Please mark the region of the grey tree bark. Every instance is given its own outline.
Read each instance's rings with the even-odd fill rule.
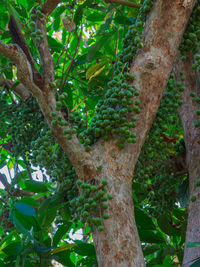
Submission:
[[[56,101],[53,90],[50,85],[52,78],[51,74],[53,69],[52,60],[43,57],[50,57],[48,43],[46,39],[44,26],[46,18],[38,23],[44,34],[44,38],[39,50],[45,70],[44,81],[44,88],[38,88],[33,81],[29,63],[20,48],[14,45],[7,45],[0,41],[0,52],[12,60],[17,65],[18,71],[18,79],[33,95],[37,100],[44,115],[57,141],[66,153],[74,166],[80,179],[85,179],[93,177],[98,180],[105,178],[109,181],[109,191],[114,197],[109,206],[110,219],[105,222],[105,232],[94,232],[94,239],[97,255],[99,267],[114,267],[118,266],[129,267],[143,267],[145,265],[137,230],[135,222],[132,198],[132,179],[135,166],[142,146],[156,114],[158,108],[171,71],[173,62],[183,35],[186,26],[196,0],[158,0],[155,4],[148,18],[144,32],[143,45],[143,49],[139,51],[131,69],[131,73],[134,73],[135,79],[133,85],[140,93],[139,99],[141,103],[141,112],[138,116],[137,126],[135,130],[137,137],[137,144],[126,145],[124,150],[119,151],[117,144],[117,138],[107,142],[100,140],[95,144],[90,152],[86,153],[75,135],[71,140],[67,140],[60,126],[52,126],[51,122],[53,119],[50,114],[55,108]],[[48,0],[52,4],[46,12],[47,16],[56,5],[58,1]],[[101,172],[97,169],[101,165]],[[45,11],[46,5],[43,6]]]
[[[196,110],[199,109],[198,104],[196,103],[194,98],[190,97],[190,92],[194,92],[197,96],[197,82],[195,72],[192,68],[193,60],[193,56],[189,55],[186,62],[182,62],[179,55],[178,55],[176,59],[175,66],[174,70],[177,77],[178,77],[180,71],[182,71],[185,79],[184,83],[185,89],[181,97],[183,101],[183,104],[180,108],[179,112],[181,119],[183,127],[184,135],[184,139],[186,147],[186,162],[188,170],[189,176],[189,188],[190,196],[196,196],[196,201],[192,202],[191,200],[189,201],[188,212],[188,218],[185,244],[187,245],[188,242],[200,242],[200,187],[195,186],[195,182],[200,179],[200,129],[194,127],[194,121],[197,120]],[[188,248],[185,245],[183,264],[184,267],[190,266],[194,260],[200,257],[200,248]]]

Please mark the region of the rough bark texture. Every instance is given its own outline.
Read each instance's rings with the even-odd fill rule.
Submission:
[[[182,71],[185,79],[184,84],[185,88],[186,88],[182,95],[183,104],[180,109],[180,115],[183,127],[184,133],[184,139],[186,147],[186,157],[187,165],[189,173],[189,184],[190,196],[196,196],[197,200],[194,202],[189,201],[188,214],[188,220],[186,236],[186,240],[185,245],[189,242],[200,242],[200,188],[195,186],[195,181],[200,179],[200,128],[194,128],[194,121],[197,120],[196,110],[198,109],[198,105],[195,102],[194,98],[189,97],[190,92],[194,92],[197,93],[196,79],[195,72],[192,68],[192,56],[188,57],[187,61],[183,63],[180,59],[180,56],[178,56],[175,63],[175,68],[176,76],[178,76],[179,72]],[[184,255],[183,264],[182,266],[186,267],[191,265],[193,260],[200,257],[200,248],[189,248],[185,247]]]
[[[98,267],[117,266],[122,267],[127,266],[145,266],[144,261],[134,217],[134,209],[132,197],[132,173],[125,158],[122,163],[119,157],[120,151],[116,149],[115,145],[107,144],[107,147],[99,146],[99,148],[94,156],[95,163],[94,168],[100,167],[100,171],[93,175],[96,179],[100,180],[104,178],[108,180],[108,191],[113,195],[113,199],[109,203],[108,211],[111,217],[104,222],[105,232],[95,232],[93,236],[98,260]]]
[[[48,17],[53,11],[56,7],[61,1],[62,0],[46,0],[43,6],[42,7],[42,11],[45,15],[45,17]]]
[[[138,235],[134,218],[131,183],[134,169],[142,146],[153,121],[171,70],[173,61],[194,4],[196,0],[189,0],[185,1],[177,0],[161,0],[156,2],[154,7],[147,22],[144,34],[144,47],[139,53],[135,59],[131,72],[134,73],[135,79],[133,86],[137,88],[140,92],[141,109],[142,111],[138,118],[136,130],[137,138],[137,142],[134,146],[129,144],[120,152],[116,144],[116,139],[106,142],[100,140],[93,148],[91,152],[85,153],[83,148],[75,136],[70,141],[66,139],[60,126],[51,127],[52,118],[50,112],[54,110],[56,100],[53,91],[48,83],[42,92],[32,81],[32,77],[30,67],[25,57],[18,47],[13,45],[5,45],[0,40],[0,52],[15,62],[18,68],[18,79],[22,83],[30,90],[37,100],[45,117],[49,124],[57,141],[69,157],[76,170],[80,179],[95,178],[98,180],[105,178],[109,181],[109,191],[114,197],[109,206],[110,219],[105,222],[105,232],[95,232],[94,239],[99,267],[115,266],[124,267],[140,267],[144,266],[144,261]],[[49,14],[59,1],[49,1],[49,10],[44,6],[42,10],[45,14]],[[101,171],[97,169],[101,165]],[[48,62],[43,59],[43,63]]]
[[[27,88],[22,85],[24,84],[20,84],[15,87],[13,87],[15,83],[16,82],[7,79],[3,77],[1,77],[0,80],[0,86],[4,86],[9,90],[11,90],[11,88],[14,93],[15,93],[20,97],[22,101],[26,101],[30,96],[30,92]]]
[[[138,247],[139,246],[138,238],[131,206],[127,203],[127,199],[131,199],[129,188],[131,182],[133,171],[146,136],[150,128],[161,100],[163,92],[169,77],[174,59],[192,9],[196,1],[188,1],[187,9],[180,1],[169,1],[163,0],[156,3],[147,22],[144,40],[144,47],[137,57],[131,70],[135,77],[133,85],[140,91],[141,113],[138,117],[138,121],[136,130],[137,138],[137,143],[133,145],[128,144],[124,151],[117,153],[117,149],[114,141],[101,143],[96,145],[98,153],[101,155],[101,159],[105,157],[106,168],[106,173],[105,178],[107,178],[112,186],[111,191],[115,196],[110,205],[109,210],[111,217],[105,224],[106,228],[105,233],[95,233],[94,240],[98,259],[99,267],[114,266],[126,266],[135,267],[144,266],[141,251]],[[122,243],[126,243],[129,247],[122,249]],[[126,214],[125,209],[127,209],[130,218],[128,220]],[[129,233],[127,237],[126,232],[121,230],[124,228]],[[114,194],[116,190],[120,197]],[[113,168],[113,164],[117,166]],[[101,148],[103,150],[100,154]],[[121,189],[119,194],[119,187]]]
[[[137,139],[137,143],[134,145],[128,145],[126,150],[127,154],[130,158],[130,162],[135,162],[143,144],[154,119],[158,108],[172,68],[173,61],[180,43],[193,7],[196,1],[164,0],[160,1],[157,1],[149,17],[144,33],[144,47],[137,57],[131,70],[135,77],[133,84],[134,87],[140,91],[140,95],[139,98],[141,102],[140,109],[141,107],[141,112],[138,116],[136,131]]]

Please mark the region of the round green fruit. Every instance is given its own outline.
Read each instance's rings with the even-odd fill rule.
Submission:
[[[76,183],[76,184],[80,186],[83,182],[82,180],[78,179]]]
[[[108,204],[107,203],[103,203],[102,206],[103,209],[108,209]]]
[[[102,185],[106,186],[108,183],[108,181],[104,179],[105,180],[102,180],[101,184],[102,182]]]
[[[108,213],[104,213],[103,218],[104,219],[108,219],[110,217]]]
[[[195,185],[195,186],[199,187],[200,185],[200,180],[196,180]]]
[[[191,196],[190,199],[193,203],[194,202],[196,201],[196,196]]]
[[[98,228],[98,231],[103,231],[104,230],[104,226],[98,226],[97,230]]]

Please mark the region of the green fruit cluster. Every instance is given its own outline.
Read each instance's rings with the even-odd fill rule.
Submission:
[[[196,3],[189,21],[189,23],[183,36],[185,38],[180,46],[180,50],[182,55],[182,60],[185,61],[187,57],[187,55],[190,51],[194,56],[194,63],[191,67],[198,72],[200,71],[200,55],[198,55],[200,48],[200,0],[197,0]],[[195,98],[196,103],[200,104],[200,98],[193,92],[191,92],[190,96]],[[194,122],[194,126],[195,128],[200,127],[200,122],[199,118],[197,118]],[[198,117],[200,116],[200,110],[199,108],[196,112],[197,117]]]
[[[108,184],[107,180],[103,179],[100,185],[96,185],[91,183],[95,181],[94,180],[90,180],[92,181],[86,183],[81,180],[77,180],[77,182],[76,183],[79,189],[79,196],[78,196],[70,201],[70,206],[72,209],[72,213],[76,215],[76,218],[81,220],[81,222],[85,224],[85,222],[89,228],[93,231],[96,226],[98,231],[102,231],[104,230],[103,221],[104,220],[109,218],[109,213],[105,211],[108,209],[108,205],[107,201],[111,200],[113,195],[107,194],[108,189],[107,188],[107,184]]]
[[[66,99],[68,96],[66,92],[65,92],[58,96],[58,101],[56,102],[55,111],[51,112],[51,117],[53,118],[50,125],[54,127],[58,125],[62,127],[63,132],[66,136],[67,139],[70,140],[72,139],[72,135],[75,134],[79,133],[83,127],[85,123],[84,121],[79,114],[80,113],[75,111],[68,114],[68,112],[69,112],[67,108]],[[78,130],[79,128],[79,132]]]
[[[141,191],[136,192],[137,197],[143,206],[145,204],[141,201],[144,199],[150,203],[152,208],[151,213],[162,213],[166,211],[167,207],[175,207],[177,202],[177,194],[180,186],[184,178],[184,174],[178,178],[174,178],[174,171],[173,160],[180,155],[184,153],[185,149],[183,140],[179,137],[182,132],[182,127],[178,113],[178,108],[182,103],[180,98],[180,94],[184,89],[183,85],[180,82],[176,83],[173,74],[171,74],[159,108],[155,119],[142,150],[137,163],[133,180],[135,184],[139,183],[141,186]],[[183,80],[183,76],[180,72],[180,80]]]
[[[200,114],[200,108],[199,108],[196,110],[196,114],[197,118],[194,122],[194,127],[196,128],[200,127],[200,118],[199,120]],[[191,92],[190,95],[190,97],[194,99],[194,100],[198,105],[199,107],[200,102],[200,97],[198,96],[197,95],[195,92]]]
[[[26,158],[27,153],[31,150],[31,142],[36,139],[41,129],[45,125],[43,116],[36,102],[33,98],[29,98],[26,102],[20,101],[16,101],[19,103],[12,103],[12,100],[8,104],[7,96],[2,93],[0,98],[1,114],[3,120],[1,120],[0,125],[1,129],[4,129],[5,133],[9,136],[9,140],[7,140],[7,143],[10,143],[10,151],[14,157],[19,157]]]
[[[42,31],[40,29],[36,29],[36,25],[35,21],[37,17],[42,18],[44,18],[44,14],[41,11],[41,6],[37,5],[32,11],[31,15],[30,16],[30,20],[31,20],[28,25],[31,38],[37,42],[40,42],[44,37]]]
[[[142,38],[142,32],[144,27],[146,14],[153,5],[152,1],[146,0],[143,7],[140,10],[134,25],[130,26],[126,35],[123,41],[123,45],[122,52],[119,53],[117,62],[114,65],[114,77],[108,84],[108,89],[103,100],[100,100],[96,108],[96,114],[91,121],[90,125],[84,132],[79,135],[79,138],[84,145],[87,151],[90,151],[91,145],[95,143],[99,138],[103,137],[105,141],[116,135],[119,136],[118,145],[120,149],[124,149],[125,143],[136,143],[136,136],[133,130],[136,126],[136,117],[140,112],[140,102],[137,98],[140,92],[129,83],[133,83],[134,75],[130,73],[130,66],[137,50],[143,47]]]
[[[189,23],[185,32],[183,36],[184,38],[184,40],[180,46],[180,50],[183,57],[181,58],[184,60],[186,59],[186,55],[191,51],[193,54],[194,55],[199,52],[200,46],[200,1],[198,0],[196,3],[191,16],[189,20]]]

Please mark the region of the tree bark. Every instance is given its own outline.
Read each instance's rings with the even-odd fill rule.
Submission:
[[[121,168],[122,164],[116,160],[115,161],[110,157],[105,154],[101,154],[104,158],[103,165],[98,177],[94,178],[100,179],[105,178],[108,182],[108,189],[114,198],[107,203],[109,204],[108,212],[110,216],[109,220],[104,220],[105,231],[101,232],[96,231],[93,236],[99,267],[115,266],[122,267],[134,267],[145,266],[144,259],[136,226],[134,215],[134,209],[132,197],[132,175],[127,172],[126,168]]]
[[[94,162],[94,171],[98,166],[98,171],[94,173],[95,179],[99,181],[106,178],[108,182],[108,192],[114,196],[112,200],[108,202],[108,212],[110,216],[109,220],[104,220],[104,224],[105,230],[102,232],[95,231],[93,236],[99,267],[113,267],[117,266],[122,267],[141,267],[145,266],[144,259],[138,234],[134,216],[134,208],[132,196],[132,179],[134,166],[130,166],[126,154],[121,151],[113,144],[106,142],[105,145],[99,145],[93,156]]]
[[[142,146],[155,116],[171,71],[173,62],[183,35],[184,31],[195,1],[188,1],[188,7],[183,6],[179,1],[169,1],[163,0],[156,3],[146,24],[144,39],[144,47],[137,56],[131,71],[135,77],[133,86],[140,91],[141,113],[138,117],[136,130],[137,138],[137,143],[133,145],[128,144],[123,151],[119,151],[116,145],[116,140],[112,140],[108,142],[101,141],[96,144],[92,152],[99,156],[94,157],[100,166],[102,166],[105,173],[103,177],[107,178],[112,186],[109,190],[115,195],[114,199],[110,202],[109,211],[112,218],[105,222],[105,230],[102,234],[96,232],[93,236],[97,253],[99,267],[106,266],[120,266],[141,267],[145,265],[143,259],[137,231],[134,219],[132,204],[132,198],[130,192],[130,186],[135,166]],[[124,249],[122,246],[122,241],[128,245]],[[119,197],[115,194],[115,190],[121,196]],[[127,248],[129,252],[127,257]],[[127,215],[130,217],[128,220]]]
[[[192,68],[193,58],[190,54],[186,62],[182,62],[179,55],[177,58],[175,63],[175,67],[176,77],[181,70],[185,79],[184,83],[185,89],[182,95],[183,104],[180,108],[180,115],[183,127],[184,135],[184,139],[186,147],[186,159],[189,175],[189,188],[190,196],[196,196],[196,202],[189,201],[188,212],[188,217],[185,246],[183,264],[182,266],[186,267],[191,265],[194,260],[200,257],[200,248],[187,248],[187,242],[200,242],[200,187],[195,186],[195,181],[200,179],[200,128],[194,128],[194,121],[197,120],[196,110],[199,109],[197,104],[194,99],[195,98],[190,97],[190,92],[195,92],[197,95],[197,88],[195,72]]]
[[[117,138],[107,142],[101,140],[95,144],[90,152],[86,153],[76,137],[74,135],[71,141],[67,140],[60,126],[51,127],[51,122],[53,118],[50,114],[55,108],[55,104],[56,100],[52,90],[50,90],[50,85],[46,85],[43,92],[32,82],[31,75],[31,69],[29,72],[29,65],[17,46],[7,45],[0,41],[0,52],[15,62],[18,68],[18,79],[31,91],[37,100],[46,119],[57,141],[69,157],[76,170],[79,178],[83,179],[87,177],[99,179],[106,178],[109,182],[109,192],[113,195],[113,199],[109,204],[110,219],[105,222],[105,232],[95,232],[93,236],[97,253],[99,267],[115,266],[132,267],[144,267],[144,261],[134,218],[134,214],[132,198],[132,179],[134,168],[138,158],[140,151],[157,111],[171,70],[173,61],[192,10],[196,0],[162,0],[156,1],[152,11],[147,21],[144,33],[144,47],[139,52],[135,59],[131,72],[134,73],[135,79],[133,85],[136,89],[140,91],[141,113],[138,117],[137,128],[136,126],[137,142],[135,145],[128,144],[123,151],[119,151],[117,144]],[[57,0],[50,2],[57,4]],[[98,171],[100,165],[102,170]],[[25,65],[26,72],[23,70]]]

